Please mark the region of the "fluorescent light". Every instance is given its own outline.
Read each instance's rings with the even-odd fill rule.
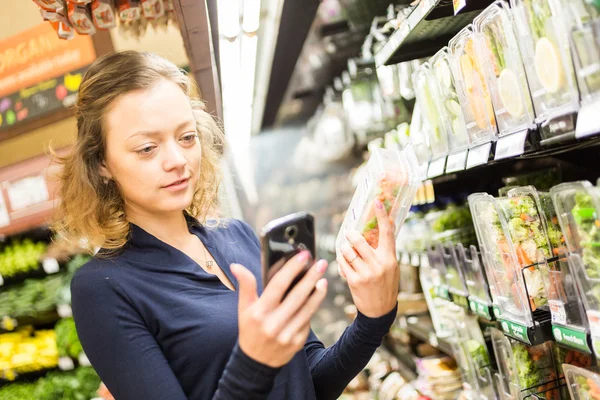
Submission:
[[[243,95],[247,96],[247,101],[250,106],[252,105],[254,94],[255,74],[258,42],[258,38],[256,35],[249,37],[244,35],[241,39],[241,75]]]
[[[218,12],[220,16],[219,30],[222,35],[228,38],[235,38],[240,32],[240,13],[239,0],[220,0],[218,4]]]
[[[251,33],[258,31],[259,27],[260,13],[260,0],[244,0],[242,30],[243,28],[244,32]]]
[[[240,64],[240,40],[236,40],[230,41],[226,39],[222,39],[219,46],[220,54],[220,62],[222,78],[222,90],[224,102],[227,102],[229,97],[236,97],[237,92],[239,91],[241,67]]]

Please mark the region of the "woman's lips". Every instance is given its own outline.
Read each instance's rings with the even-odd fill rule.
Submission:
[[[180,180],[173,183],[167,186],[163,187],[165,189],[171,191],[179,191],[187,188],[189,182],[189,178],[185,178],[185,179]]]

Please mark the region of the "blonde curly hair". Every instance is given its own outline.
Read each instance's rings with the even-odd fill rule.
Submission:
[[[104,118],[107,111],[118,97],[135,90],[152,88],[160,79],[167,79],[179,85],[190,101],[199,134],[202,154],[200,176],[192,202],[185,211],[203,223],[218,206],[218,193],[220,181],[219,165],[225,143],[223,131],[212,116],[206,110],[204,104],[199,98],[196,86],[187,74],[171,62],[152,53],[125,51],[106,55],[99,58],[89,67],[80,85],[76,109],[77,127],[77,140],[70,154],[61,158],[54,153],[54,160],[62,167],[59,173],[59,194],[60,202],[55,213],[56,221],[53,228],[62,238],[74,243],[84,242],[89,251],[99,247],[108,250],[116,251],[124,246],[129,237],[130,225],[126,218],[123,199],[115,182],[103,183],[100,168],[105,159],[106,137]]]

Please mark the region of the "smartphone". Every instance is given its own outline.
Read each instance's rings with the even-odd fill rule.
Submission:
[[[299,282],[312,265],[316,257],[316,249],[314,217],[311,213],[305,212],[299,212],[272,221],[263,227],[260,235],[262,251],[262,269],[263,287],[266,287],[268,283],[277,272],[293,257],[300,252],[305,250],[310,252],[312,258],[312,262],[308,263],[306,267],[294,280],[291,284],[286,294]]]

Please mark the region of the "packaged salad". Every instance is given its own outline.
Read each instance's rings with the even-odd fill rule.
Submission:
[[[563,368],[569,393],[572,400],[600,400],[600,376],[598,373],[597,368],[593,371],[579,367],[565,364]]]
[[[430,64],[437,79],[442,104],[446,115],[449,119],[449,125],[448,139],[450,152],[459,151],[468,148],[470,141],[463,113],[451,68],[451,56],[447,46],[438,51],[430,60]]]
[[[572,65],[569,41],[569,34],[572,24],[568,13],[569,8],[564,0],[511,0],[511,5],[518,34],[518,41],[525,67],[536,116],[539,123],[557,116],[564,115],[578,110],[579,96]],[[543,139],[549,139],[552,134],[546,130],[542,130]],[[567,0],[570,2],[583,0]]]
[[[448,337],[451,333],[451,325],[447,318],[445,318],[442,312],[443,308],[450,303],[449,302],[439,297],[436,292],[437,285],[439,284],[439,272],[435,269],[427,262],[421,264],[419,271],[419,276],[424,295],[431,317],[433,326],[437,337]]]
[[[465,304],[468,294],[462,271],[459,267],[459,263],[456,251],[453,245],[441,246],[442,254],[446,270],[446,282],[452,294],[465,297]],[[463,305],[468,307],[468,303]]]
[[[497,135],[496,121],[490,93],[482,68],[482,64],[478,58],[476,51],[475,35],[472,29],[472,25],[468,25],[455,36],[449,43],[449,47],[452,60],[452,71],[464,117],[467,129],[472,145],[488,142],[494,139]]]
[[[421,65],[413,74],[412,78],[417,100],[420,106],[426,126],[426,130],[433,159],[436,159],[447,154],[449,149],[448,140],[449,133],[448,118],[445,111],[440,102],[439,86],[436,77],[431,68],[430,64],[426,62]]]
[[[554,360],[551,342],[547,342],[536,346],[528,346],[507,337],[499,330],[492,328],[491,333],[493,346],[499,370],[499,391],[505,396],[501,398],[523,399],[533,394],[539,399],[552,400],[557,400],[561,398],[560,394],[557,369]]]
[[[475,246],[471,245],[469,249],[465,249],[462,244],[457,244],[456,249],[460,268],[462,269],[465,282],[469,296],[470,309],[476,314],[489,320],[493,320],[492,309],[492,299],[489,290],[487,279],[485,275],[479,252]]]
[[[473,23],[476,36],[478,58],[481,60],[482,71],[490,87],[491,97],[500,136],[528,129],[534,122],[533,107],[521,56],[514,30],[513,21],[507,3],[503,1],[496,1],[475,18]]]
[[[375,212],[375,199],[382,202],[391,222],[395,227],[395,237],[399,231],[411,205],[420,182],[417,158],[411,145],[401,151],[376,148],[374,150],[364,170],[343,222],[336,241],[336,254],[341,256],[341,245],[347,241],[345,236],[348,231],[355,230],[360,232],[372,248],[378,248],[379,232],[377,218]]]

